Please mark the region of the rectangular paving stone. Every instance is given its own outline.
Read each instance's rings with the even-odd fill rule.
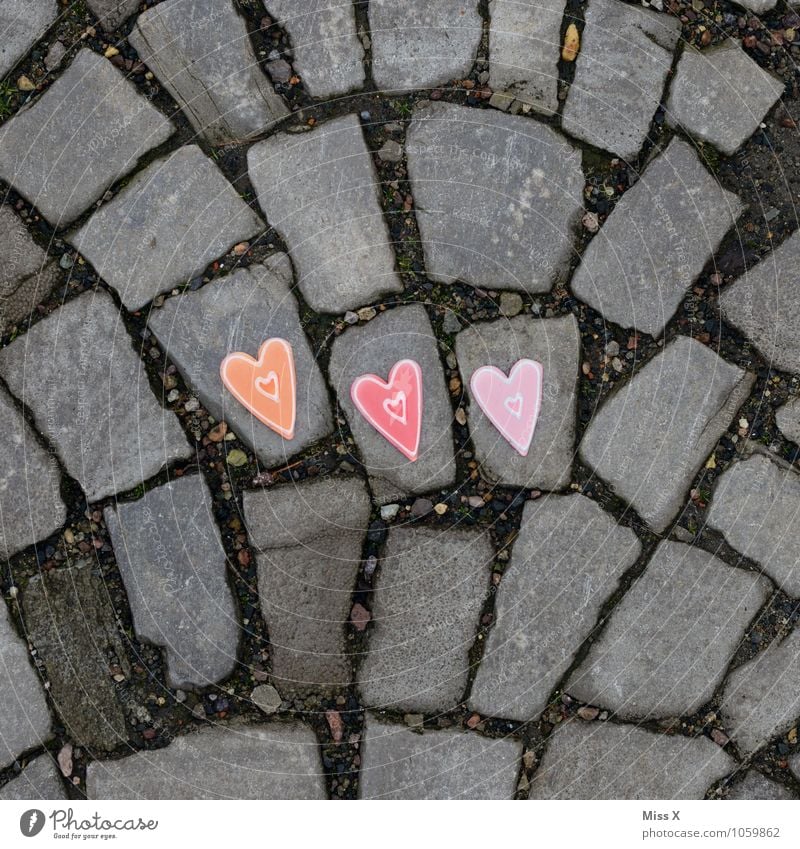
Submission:
[[[730,787],[725,799],[730,800],[770,800],[775,801],[797,799],[796,795],[780,784],[764,776],[753,769],[749,769],[743,780]]]
[[[632,505],[657,533],[663,531],[684,503],[693,478],[749,393],[754,382],[752,375],[723,360],[710,349],[693,339],[678,336],[659,355],[639,369],[623,387],[606,401],[590,422],[580,447],[581,456],[618,494]]]
[[[548,490],[561,489],[569,483],[574,452],[577,380],[580,360],[580,338],[576,320],[571,316],[542,320],[526,316],[488,323],[474,323],[456,336],[456,353],[463,383],[468,387],[473,374],[480,367],[492,365],[506,373],[522,357],[542,363],[544,374],[540,415],[527,456],[523,457],[502,437],[482,411],[468,388],[470,401],[469,426],[476,457],[488,477],[501,483],[521,487],[537,487]]]
[[[220,534],[213,517],[211,496],[201,475],[181,477],[148,491],[141,499],[105,508],[104,515],[131,609],[136,637],[165,649],[167,680],[170,687],[186,688],[207,686],[228,677],[235,668],[239,631],[237,607],[227,579],[227,564]]]
[[[363,326],[350,328],[333,342],[329,370],[330,381],[355,439],[375,497],[379,503],[388,503],[410,492],[423,492],[448,487],[454,483],[456,474],[452,437],[452,412],[435,338],[424,307],[418,303],[386,311]],[[412,463],[371,426],[355,408],[350,395],[350,388],[354,380],[362,374],[374,374],[386,381],[393,365],[402,358],[414,359],[420,366],[423,378],[423,412],[418,459]]]
[[[251,800],[282,799],[292,800],[309,799],[321,800],[327,797],[316,737],[310,728],[302,724],[273,723],[250,725],[217,725],[178,737],[167,747],[153,751],[143,751],[118,760],[92,762],[87,769],[87,797],[94,800],[162,799],[166,800],[219,799]]]
[[[757,562],[785,593],[793,597],[800,597],[800,561],[798,557],[798,517],[800,509],[800,476],[790,468],[783,468],[763,455],[757,454],[748,459],[737,462],[721,475],[716,485],[706,517],[709,526],[723,533],[728,543],[742,554]]]
[[[642,548],[633,530],[620,526],[594,502],[584,496],[575,494],[566,496],[550,496],[525,503],[520,531],[497,593],[493,627],[488,638],[469,701],[470,708],[482,714],[524,721],[534,720],[547,706],[551,693],[569,667],[577,651],[595,625],[603,605],[616,589],[620,578],[636,561]]]
[[[36,436],[6,394],[0,389],[0,454],[4,459],[0,472],[0,558],[5,560],[22,549],[46,538],[60,527],[66,521],[66,509],[60,495],[60,472],[55,461],[38,441]]]
[[[0,31],[2,38],[0,45],[0,78],[4,77],[33,45],[43,33],[55,20],[58,14],[58,8],[55,0],[4,0],[0,5]]]
[[[340,313],[373,302],[383,294],[402,291],[402,285],[396,273],[394,256],[389,244],[388,229],[380,206],[376,173],[356,115],[347,115],[327,122],[309,132],[300,134],[278,134],[252,147],[248,153],[249,174],[270,224],[285,238],[298,274],[298,285],[310,308],[322,312]]]
[[[722,317],[737,327],[749,338],[772,367],[800,373],[800,326],[794,318],[800,305],[797,292],[796,273],[800,258],[800,230],[796,232],[720,294]]]
[[[560,725],[550,739],[542,763],[533,777],[530,799],[676,800],[702,799],[710,786],[736,767],[736,762],[706,737],[689,738],[678,735],[654,734],[634,726],[605,723],[594,724],[572,721]]]
[[[126,676],[130,673],[124,648],[117,629],[115,613],[107,601],[108,595],[102,579],[93,575],[91,561],[83,561],[71,566],[32,576],[22,594],[23,621],[28,637],[45,666],[53,704],[65,727],[67,736],[75,743],[91,750],[111,750],[128,742],[127,726],[112,678],[112,667],[120,667]]]
[[[723,189],[701,163],[693,149],[683,141],[675,138],[665,151],[649,164],[640,181],[624,194],[607,221],[585,250],[581,262],[570,284],[575,295],[601,313],[604,318],[626,327],[635,327],[657,337],[675,313],[687,290],[696,279],[744,208],[736,195]]]
[[[244,20],[229,0],[169,0],[149,9],[139,16],[129,38],[130,43],[178,103],[194,128],[212,144],[239,143],[268,129],[289,114],[289,110],[259,67]]]
[[[428,730],[421,734],[402,726],[386,724],[368,714],[363,735],[360,799],[396,800],[513,799],[522,750],[521,743],[510,738],[492,739],[472,733],[455,730]]]
[[[294,0],[264,0],[268,14],[290,35],[294,70],[299,74],[307,91],[313,98],[329,98],[339,96],[364,85],[364,49],[356,31],[355,7],[337,0],[317,0],[313,3],[298,3]]]
[[[561,27],[566,5],[564,0],[490,0],[489,57],[489,86],[495,91],[509,92],[517,100],[531,105],[537,111],[547,115],[555,114],[558,108],[558,65],[561,49]]]
[[[438,0],[434,4],[420,0],[408,0],[401,4],[393,0],[370,0],[368,7],[372,53],[372,71],[377,87],[386,91],[430,88],[466,77],[474,64],[481,39],[483,23],[476,0]]]
[[[0,801],[45,800],[64,800],[66,796],[55,761],[49,755],[45,754],[37,758],[27,765],[18,776],[10,781],[0,789]]]
[[[469,654],[476,636],[480,611],[488,592],[489,570],[494,553],[487,533],[471,530],[410,527],[390,529],[376,582],[372,607],[372,624],[367,653],[359,668],[358,685],[365,704],[372,707],[434,713],[450,710],[461,701],[469,672]]]
[[[660,543],[644,572],[611,613],[605,629],[594,642],[590,652],[567,686],[567,692],[580,700],[609,709],[622,718],[648,719],[689,715],[696,712],[711,699],[743,637],[746,628],[771,594],[771,585],[755,573],[735,568],[699,548],[666,540]]]
[[[225,253],[234,244],[251,238],[264,228],[263,223],[209,158],[196,145],[188,145],[153,163],[133,178],[113,200],[99,209],[70,239],[77,248],[94,266],[98,274],[117,290],[124,304],[131,310],[139,309],[157,295],[200,275],[211,262]]]
[[[291,267],[285,254],[275,254],[263,264],[240,269],[193,292],[169,298],[161,309],[151,311],[148,324],[186,381],[214,418],[225,421],[237,436],[253,448],[265,466],[285,464],[290,458],[332,432],[333,423],[328,390],[301,324],[297,304],[291,293],[292,281]],[[256,418],[237,401],[223,385],[219,371],[221,362],[228,353],[241,351],[255,358],[262,343],[272,337],[285,338],[292,347],[298,393],[294,439],[287,441]]]
[[[13,394],[30,408],[38,429],[55,445],[68,472],[79,482],[90,502],[130,489],[156,474],[162,467],[189,455],[189,446],[176,418],[157,403],[143,368],[110,297],[100,290],[87,292],[68,302],[0,352],[0,372]]]
[[[87,0],[87,4],[92,12],[96,15],[104,30],[111,31],[117,28],[135,12],[140,8],[140,0]]]
[[[30,201],[54,227],[64,227],[71,222],[114,183],[135,167],[140,157],[169,138],[174,131],[173,125],[135,89],[110,62],[87,49],[82,49],[65,72],[31,105],[24,108],[0,129],[0,175]]]
[[[345,642],[345,624],[349,618],[356,579],[361,562],[361,553],[370,513],[369,495],[362,481],[354,478],[324,478],[297,485],[289,484],[257,492],[245,492],[243,502],[244,514],[250,542],[257,550],[259,596],[270,639],[273,681],[282,694],[303,690],[329,690],[348,684],[352,678]]]
[[[784,640],[776,639],[763,651],[733,671],[728,678],[721,703],[721,718],[727,733],[734,739],[743,757],[748,756],[766,744],[770,739],[789,730],[800,715],[800,630],[795,629]]]
[[[27,750],[44,744],[51,736],[51,720],[42,684],[30,658],[26,644],[17,634],[13,627],[5,602],[0,599],[0,770],[10,765]]]
[[[680,21],[672,16],[642,9],[614,0],[589,0],[584,16],[585,20],[581,47],[575,63],[575,73],[563,111],[562,126],[565,132],[594,146],[608,151],[630,161],[635,159],[648,136],[651,122],[659,104],[681,29]]]
[[[572,252],[575,226],[582,210],[584,181],[580,153],[549,127],[523,117],[438,102],[423,102],[416,107],[406,143],[409,170],[428,277],[447,284],[458,280],[487,289],[510,289],[535,293],[547,292],[565,274]]]

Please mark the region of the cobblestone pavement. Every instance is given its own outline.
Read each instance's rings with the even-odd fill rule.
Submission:
[[[798,99],[800,14],[776,0],[536,0],[320,0],[312,4],[274,0],[0,0],[0,581],[0,798],[800,798],[800,280]],[[297,403],[294,438],[281,438],[241,406],[220,378],[220,362],[233,351],[255,353],[270,336],[288,340],[296,357]],[[362,418],[349,391],[355,377],[372,372],[385,377],[402,357],[420,363],[424,404],[417,461],[409,461]],[[522,357],[543,365],[540,419],[527,457],[503,439],[479,406],[471,377],[485,365],[508,371]]]

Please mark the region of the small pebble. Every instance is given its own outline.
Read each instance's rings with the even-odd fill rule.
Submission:
[[[378,156],[382,161],[390,163],[397,163],[401,161],[403,156],[403,147],[396,141],[389,138],[378,151]]]
[[[270,715],[276,713],[280,708],[282,702],[282,698],[276,689],[271,684],[262,684],[253,689],[251,696],[251,701],[264,713]]]

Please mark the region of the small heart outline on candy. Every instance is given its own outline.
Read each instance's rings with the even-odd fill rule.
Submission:
[[[351,399],[356,408],[366,421],[406,458],[412,462],[417,461],[421,435],[423,396],[422,372],[418,363],[410,359],[404,359],[395,363],[389,372],[387,381],[374,374],[361,375],[354,380],[350,388]],[[405,381],[405,386],[397,386],[398,381]],[[398,406],[402,408],[400,413],[394,411]],[[398,434],[396,425],[402,429]]]
[[[296,418],[296,374],[292,347],[287,340],[273,336],[261,343],[256,359],[244,352],[234,352],[227,355],[220,365],[220,376],[224,385],[237,401],[261,422],[288,441],[294,438]],[[274,387],[274,391],[268,391],[265,386]],[[255,374],[265,370],[266,374]]]
[[[519,359],[506,374],[495,366],[482,366],[474,371],[470,380],[470,389],[477,404],[487,418],[509,444],[523,457],[527,456],[534,434],[541,408],[543,380],[543,368],[541,364],[529,359]]]

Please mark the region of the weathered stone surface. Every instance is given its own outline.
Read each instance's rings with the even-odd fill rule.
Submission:
[[[744,207],[735,195],[724,190],[703,166],[690,146],[676,138],[664,152],[647,167],[641,180],[622,197],[606,223],[584,252],[581,264],[570,282],[573,292],[608,319],[626,327],[634,327],[657,336],[673,315],[684,296]]]
[[[194,128],[213,144],[239,143],[266,130],[290,112],[260,69],[243,19],[229,0],[169,0],[149,9],[139,16],[129,38],[131,44],[179,104]]]
[[[0,5],[0,30],[2,37],[0,44],[0,79],[6,75],[57,17],[58,9],[55,0],[4,0]]]
[[[622,574],[634,564],[642,549],[633,531],[618,525],[598,505],[580,494],[565,496],[552,496],[525,503],[521,529],[497,594],[494,627],[490,633],[470,698],[470,707],[480,713],[523,721],[535,719],[545,708],[553,690],[598,619],[602,605],[614,591]]]
[[[800,713],[800,630],[795,629],[786,639],[773,641],[766,649],[731,673],[726,683],[721,706],[722,719],[726,730],[736,742],[743,757],[753,753],[775,736],[788,730]]]
[[[147,378],[111,298],[100,290],[79,295],[36,325],[0,352],[0,371],[12,392],[32,410],[38,428],[56,446],[68,472],[81,483],[89,502],[132,488],[190,451],[175,416],[164,411],[153,396]]]
[[[775,367],[793,372],[800,372],[800,324],[795,319],[799,305],[797,293],[797,269],[800,262],[800,231],[797,231],[721,294],[720,303],[723,317],[735,325],[749,337],[765,358]]]
[[[4,392],[0,389],[0,454],[4,459],[0,472],[0,559],[5,560],[18,551],[47,537],[62,525],[66,518],[66,510],[60,496],[60,472],[54,460],[40,444],[21,414]]]
[[[779,98],[784,88],[783,83],[760,68],[758,64],[746,54],[735,39],[729,39],[720,46],[701,52],[687,45],[680,59],[671,86],[666,108],[667,122],[674,127],[681,127],[690,134],[714,145],[723,153],[731,155],[755,132],[764,116]]]
[[[530,799],[560,799],[647,800],[702,799],[708,787],[736,767],[735,761],[706,737],[691,738],[656,734],[631,726],[607,723],[591,724],[573,721],[561,724],[549,741],[542,763],[533,777]]]
[[[82,49],[69,67],[32,106],[26,107],[0,129],[0,176],[25,196],[55,227],[64,227],[101,196],[110,185],[134,168],[141,156],[167,139],[174,131],[173,125],[135,89],[110,62],[87,49]]]
[[[492,365],[507,373],[515,362],[524,357],[541,363],[544,370],[541,412],[527,457],[522,457],[499,433],[481,410],[470,391],[469,427],[477,458],[488,477],[506,484],[522,487],[537,487],[548,490],[563,488],[569,483],[574,450],[577,381],[580,359],[580,338],[577,323],[573,315],[543,321],[524,315],[509,320],[487,323],[474,323],[457,335],[456,353],[463,381],[468,388],[473,374],[481,366]]]
[[[0,210],[0,256],[4,257],[0,271],[0,335],[8,334],[17,324],[22,325],[42,298],[53,288],[57,275],[56,268],[47,255],[33,240],[17,216],[5,205]]]
[[[580,152],[542,123],[489,110],[477,111],[468,107],[437,102],[417,105],[406,142],[407,157],[428,275],[437,281],[451,283],[458,279],[483,288],[544,292],[563,276],[571,255],[574,226],[581,210],[584,181]]]
[[[358,682],[365,704],[378,708],[391,707],[405,710],[434,713],[451,709],[461,700],[469,672],[469,652],[475,639],[480,611],[488,590],[489,570],[493,552],[488,536],[481,531],[419,528],[390,528],[374,595],[369,651],[359,670]]]
[[[659,104],[672,60],[672,54],[680,34],[680,22],[671,16],[641,9],[615,0],[590,0],[586,9],[581,48],[576,61],[575,73],[563,112],[562,126],[567,133],[630,161],[636,157],[647,137],[653,116]]]
[[[394,0],[371,0],[368,8],[372,49],[373,76],[378,87],[385,90],[425,89],[467,76],[475,60],[482,34],[482,21],[476,0],[439,0],[435,5],[423,1],[399,3]]]
[[[128,309],[139,309],[159,293],[185,283],[202,272],[210,262],[226,252],[235,243],[249,239],[265,226],[209,158],[197,146],[189,145],[150,165],[140,173],[109,203],[98,210],[71,238],[78,250],[92,263],[99,274],[118,291]]]
[[[800,444],[800,398],[793,398],[777,409],[776,414],[776,424],[786,438],[796,443]]]
[[[765,777],[754,769],[750,769],[742,780],[730,787],[725,798],[729,800],[788,800],[797,798],[792,792],[782,785]]]
[[[516,99],[529,104],[537,111],[550,115],[557,111],[558,65],[560,54],[561,27],[565,9],[565,0],[490,0],[489,52],[490,56],[489,85],[494,90],[512,93]]]
[[[514,794],[522,748],[520,743],[511,739],[491,739],[472,733],[455,730],[426,731],[423,735],[402,726],[384,724],[368,714],[365,726],[360,787],[360,799],[413,799],[438,800],[461,799],[512,799]]]
[[[432,328],[423,305],[415,304],[400,307],[384,313],[363,326],[350,328],[333,342],[329,371],[331,382],[356,440],[376,498],[381,503],[389,503],[409,492],[424,492],[452,485],[456,475],[451,428],[452,412]],[[363,374],[375,374],[386,380],[393,365],[403,357],[418,361],[422,371],[424,408],[418,459],[411,463],[366,421],[356,409],[350,396],[350,387],[355,378]]]
[[[49,755],[45,754],[37,758],[26,766],[22,772],[0,789],[0,801],[45,800],[64,800],[66,796],[55,762]]]
[[[303,724],[269,724],[216,726],[178,737],[168,747],[153,751],[143,751],[116,761],[94,761],[87,769],[87,798],[100,800],[153,799],[225,799],[248,800],[283,799],[326,799],[326,791],[316,738],[310,728]]]
[[[25,642],[14,631],[5,603],[0,600],[0,769],[7,767],[14,762],[17,757],[30,748],[41,745],[51,736],[51,721],[41,682],[30,660]]]
[[[379,202],[376,174],[356,115],[347,115],[324,124],[310,132],[301,134],[279,134],[251,148],[248,153],[249,174],[270,224],[286,239],[298,273],[298,285],[309,305],[317,311],[338,313],[375,301],[382,293],[402,291],[402,286],[395,272],[393,254],[389,245],[387,228]]]
[[[742,554],[758,562],[784,592],[793,597],[800,596],[800,562],[797,551],[797,523],[800,512],[800,477],[791,469],[784,469],[764,456],[756,455],[736,463],[719,478],[706,518],[707,524],[724,534],[727,541]]]
[[[75,565],[36,575],[29,580],[22,597],[23,617],[28,638],[35,648],[46,669],[52,700],[72,741],[91,750],[110,750],[127,742],[127,727],[112,679],[111,666],[116,665],[129,674],[125,651],[116,627],[114,611],[106,604],[107,592],[101,579],[92,574],[92,563],[85,561]]]
[[[603,405],[590,423],[580,448],[582,458],[646,519],[656,532],[663,532],[683,502],[692,479],[748,394],[755,380],[752,376],[723,360],[707,347],[689,337],[677,337],[665,347],[664,351],[634,374],[633,378]]]
[[[258,583],[261,607],[270,635],[273,681],[281,694],[304,689],[332,689],[351,681],[350,664],[346,656],[345,624],[348,619],[370,512],[369,496],[361,479],[325,478],[299,484],[289,484],[259,492],[245,492],[244,513],[251,544],[257,548]]]
[[[108,31],[114,30],[140,8],[140,0],[87,0],[87,4],[91,10],[97,17],[103,28]]]
[[[364,49],[357,35],[354,7],[339,0],[316,0],[311,4],[299,4],[294,0],[264,0],[268,12],[290,35],[292,46],[294,67],[310,95],[316,98],[339,96],[362,86],[365,80],[363,61]]]
[[[587,702],[607,708],[624,718],[658,718],[694,714],[713,696],[748,625],[772,591],[769,582],[753,573],[731,567],[707,552],[679,542],[662,541],[642,574],[611,614],[609,623],[593,644],[592,649],[567,686],[569,694]]]
[[[776,6],[778,0],[741,0],[740,5],[758,14],[763,13],[772,9]]]
[[[181,477],[150,491],[137,501],[121,503],[105,509],[104,515],[131,609],[136,637],[165,648],[167,680],[171,687],[206,686],[227,677],[235,667],[239,628],[235,601],[226,580],[226,557],[212,511],[211,496],[201,475]]]
[[[291,293],[291,268],[285,254],[275,254],[262,265],[250,266],[192,292],[168,299],[162,309],[151,311],[149,322],[151,328],[188,383],[216,419],[225,421],[238,436],[253,448],[266,466],[277,466],[331,432],[333,427],[328,391],[300,322],[297,304]],[[287,441],[250,414],[224,387],[219,372],[220,363],[229,352],[240,351],[256,357],[263,340],[274,337],[286,339],[292,346],[298,395],[294,440]]]

